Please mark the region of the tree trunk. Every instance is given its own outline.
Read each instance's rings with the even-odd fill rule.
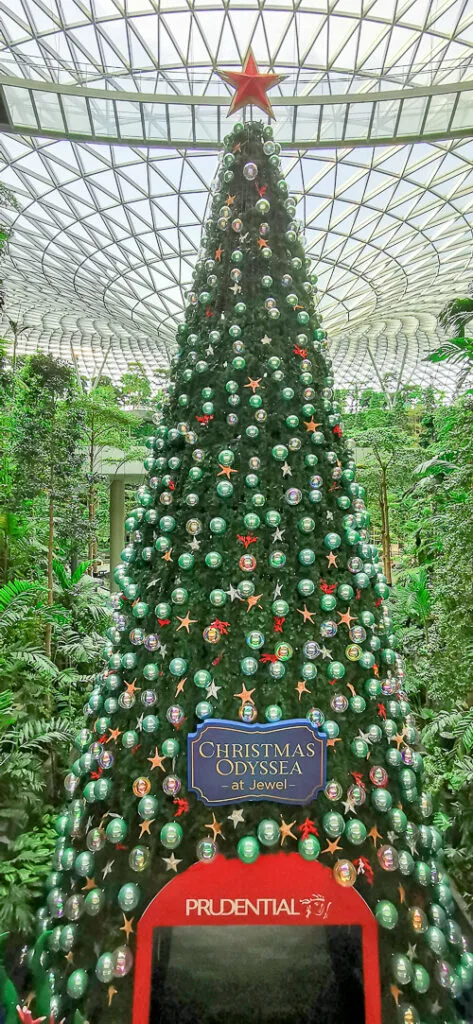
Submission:
[[[53,603],[53,560],[54,538],[54,499],[51,492],[49,498],[49,523],[48,540],[47,563],[47,601],[48,607],[52,607]],[[45,649],[47,657],[51,659],[52,637],[52,623],[47,622],[45,632]]]
[[[90,439],[89,458],[89,472],[90,480],[87,498],[89,526],[88,551],[88,559],[91,563],[87,571],[92,577],[96,571],[97,566],[96,562],[97,556],[97,541],[95,532],[95,528],[96,502],[96,490],[94,481],[95,467],[95,434],[93,422],[92,422]]]
[[[384,572],[388,585],[392,585],[391,543],[390,532],[389,509],[387,491],[387,483],[386,468],[382,467],[381,472],[380,493],[382,513],[383,531],[383,558]]]

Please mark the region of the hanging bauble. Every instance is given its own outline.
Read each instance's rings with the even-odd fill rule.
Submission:
[[[196,715],[200,720],[204,720],[212,716],[213,712],[213,705],[208,701],[201,701],[196,705],[195,710]]]
[[[119,978],[126,976],[132,968],[133,962],[133,955],[128,946],[124,945],[116,948],[113,953],[114,967],[114,977]]]
[[[344,829],[344,834],[348,842],[354,845],[361,845],[366,840],[367,832],[366,827],[361,820],[354,818],[347,822]]]
[[[273,704],[269,705],[265,708],[265,717],[268,722],[278,722],[282,717],[282,708],[278,705]]]
[[[181,724],[185,717],[183,709],[178,705],[171,705],[166,712],[166,718],[172,725],[177,726]]]
[[[239,710],[239,716],[241,720],[248,724],[250,724],[256,720],[257,716],[257,710],[255,706],[248,702],[243,704],[242,704]]]
[[[258,174],[258,168],[256,164],[252,162],[249,162],[244,165],[243,170],[243,175],[246,180],[252,182],[257,178]]]
[[[180,792],[182,785],[181,780],[175,775],[167,775],[164,779],[162,783],[162,788],[164,793],[168,796],[175,797]]]
[[[211,863],[215,858],[217,856],[218,850],[216,842],[209,838],[206,838],[199,841],[196,848],[196,855],[198,860],[205,863]]]
[[[343,887],[351,887],[355,884],[357,877],[356,869],[352,862],[346,859],[340,859],[335,864],[333,868],[333,876],[336,882]]]
[[[146,846],[139,845],[131,849],[128,860],[130,868],[137,873],[140,873],[148,868],[151,858],[151,852]]]
[[[322,823],[325,833],[331,838],[335,838],[341,836],[345,827],[345,821],[340,813],[333,811],[327,813],[323,816]]]
[[[380,847],[377,852],[378,860],[383,870],[390,872],[397,870],[399,862],[399,856],[397,850],[391,845],[387,844]]]
[[[273,819],[264,819],[259,822],[257,829],[257,838],[262,845],[266,847],[273,847],[278,844],[280,836],[280,828],[277,822]]]
[[[177,848],[181,842],[183,837],[183,828],[176,822],[168,822],[161,828],[160,835],[160,840],[163,846],[167,849],[173,850]]]
[[[375,914],[378,924],[385,929],[391,930],[396,927],[398,920],[398,911],[394,904],[387,900],[381,900],[376,904]]]
[[[84,995],[87,989],[88,983],[88,976],[85,970],[81,969],[77,969],[72,972],[67,981],[67,985],[66,987],[68,996],[72,999],[77,1000],[81,999]]]
[[[131,882],[123,884],[118,893],[117,900],[119,906],[122,911],[127,912],[134,909],[138,905],[140,898],[140,890],[137,884]]]
[[[239,857],[242,861],[244,863],[250,864],[256,861],[259,855],[259,844],[256,838],[252,836],[245,836],[240,839],[237,845],[237,852]]]
[[[412,975],[411,982],[415,991],[421,994],[425,994],[428,990],[430,986],[430,975],[423,965],[416,963],[412,963]]]
[[[105,984],[109,984],[112,980],[114,976],[114,955],[110,952],[105,952],[98,959],[95,969],[95,973],[98,980]]]
[[[309,835],[304,838],[301,838],[298,843],[298,852],[306,861],[313,861],[319,858],[320,850],[320,843],[315,835]]]
[[[405,985],[411,981],[412,977],[412,965],[410,960],[406,954],[397,953],[392,956],[392,975],[394,979],[398,984]]]

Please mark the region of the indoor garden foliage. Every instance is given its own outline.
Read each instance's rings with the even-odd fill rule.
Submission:
[[[441,831],[435,826],[415,721],[407,695],[380,552],[369,540],[364,488],[356,479],[352,451],[347,447],[325,337],[314,308],[315,277],[310,277],[293,200],[289,195],[270,127],[237,124],[226,142],[184,321],[178,331],[178,349],[166,404],[147,443],[146,481],[126,522],[129,539],[115,574],[119,586],[102,669],[88,698],[86,723],[75,734],[73,760],[65,780],[66,802],[54,822],[57,839],[44,902],[37,915],[37,939],[27,955],[31,1012],[67,1022],[129,1022],[136,924],[147,903],[169,878],[198,860],[210,863],[218,853],[250,863],[278,848],[327,865],[341,887],[356,886],[375,913],[380,928],[384,1024],[433,1024],[457,1020],[453,1000],[473,981],[473,961],[455,917],[452,890],[444,869]],[[306,807],[287,808],[263,802],[209,812],[186,787],[186,736],[209,717],[272,723],[295,718],[309,719],[328,739],[328,782],[318,798]],[[12,992],[7,1024],[18,1019]]]

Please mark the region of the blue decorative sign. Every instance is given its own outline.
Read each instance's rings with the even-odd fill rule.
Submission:
[[[306,719],[282,721],[275,724],[245,724],[234,721],[209,719],[197,726],[197,732],[188,735],[188,787],[201,801],[210,806],[248,801],[275,801],[282,803],[305,805],[313,800],[326,783],[326,736],[322,734]]]

